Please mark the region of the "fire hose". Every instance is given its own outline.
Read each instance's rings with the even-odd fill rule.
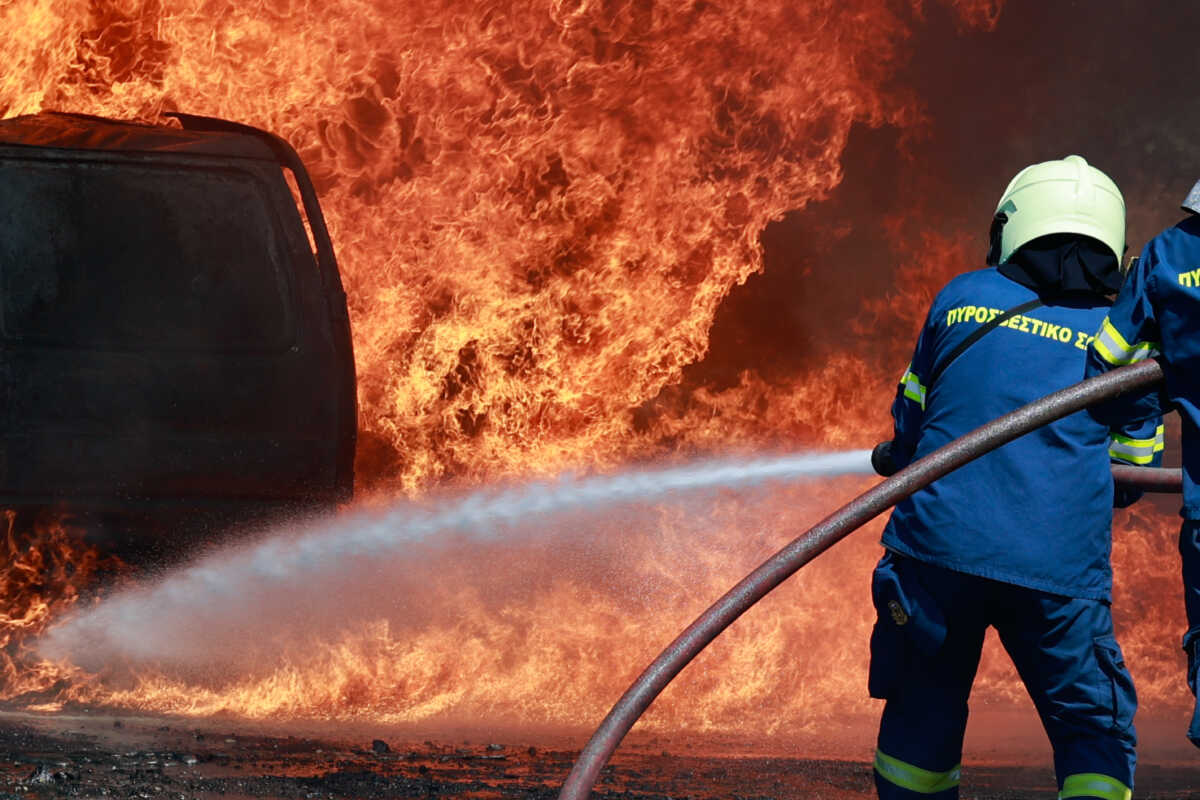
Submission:
[[[658,695],[691,660],[737,618],[795,572],[836,543],[895,504],[961,466],[1033,430],[1102,401],[1155,384],[1163,379],[1163,369],[1157,361],[1148,359],[1081,382],[1044,397],[992,421],[934,451],[855,498],[771,556],[714,603],[659,654],[615,704],[581,752],[559,794],[559,800],[583,800],[588,797],[600,773],[622,739]],[[1180,491],[1181,477],[1179,470],[1114,467],[1114,480],[1149,491]]]

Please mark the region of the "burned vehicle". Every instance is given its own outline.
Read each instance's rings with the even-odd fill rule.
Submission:
[[[280,138],[255,128],[210,118],[173,114],[182,127],[133,123],[78,115],[46,113],[0,121],[0,509],[57,507],[130,518],[202,516],[212,511],[235,519],[286,510],[318,510],[346,501],[352,494],[356,421],[355,375],[345,297],[327,229],[310,179],[294,150]],[[298,207],[284,171],[292,174],[302,207]]]

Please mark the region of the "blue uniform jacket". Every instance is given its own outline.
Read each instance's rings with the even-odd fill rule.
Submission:
[[[1197,535],[1200,519],[1200,333],[1200,217],[1193,216],[1166,230],[1148,243],[1088,351],[1087,372],[1089,376],[1148,357],[1161,355],[1165,363],[1166,395],[1182,417],[1183,491],[1182,516],[1192,524],[1186,525],[1180,541],[1186,604],[1190,627],[1185,639],[1185,648],[1200,640],[1200,542]],[[1144,412],[1146,399],[1119,399],[1093,411],[1101,421]]]
[[[1111,512],[1114,492],[1109,458],[1145,465],[1161,462],[1162,420],[1156,409],[1141,421],[1112,431],[1082,411],[1029,434],[961,468],[897,505],[882,537],[883,546],[923,561],[971,574],[1067,596],[1111,601]],[[1037,308],[1012,318],[979,339],[930,382],[946,355],[987,320],[1036,297],[1034,292],[990,268],[957,276],[935,298],[893,405],[895,428],[893,457],[899,468],[981,425],[1027,403],[1078,381],[1090,340],[1109,310],[1107,301],[1093,295]]]
[[[1166,363],[1166,392],[1182,419],[1183,471],[1183,518],[1200,521],[1200,390],[1200,217],[1192,217],[1167,230],[1148,243],[1088,351],[1087,375],[1091,376],[1148,357],[1162,355]],[[1105,420],[1138,411],[1143,398],[1135,402],[1122,399],[1096,409],[1096,417]]]

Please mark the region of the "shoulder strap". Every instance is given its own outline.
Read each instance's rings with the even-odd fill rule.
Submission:
[[[965,338],[945,357],[925,383],[926,387],[931,387],[945,370],[953,362],[965,351],[986,334],[1013,317],[1043,305],[1043,301],[1038,297],[1003,312],[982,325]]]

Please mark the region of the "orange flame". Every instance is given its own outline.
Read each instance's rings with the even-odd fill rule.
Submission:
[[[682,383],[683,369],[705,357],[713,314],[730,291],[762,267],[760,236],[768,223],[823,197],[839,183],[846,136],[854,124],[917,129],[923,122],[918,99],[891,82],[923,5],[871,0],[662,5],[643,0],[409,4],[364,0],[181,3],[177,0],[12,1],[0,7],[0,116],[54,109],[151,120],[168,108],[235,119],[281,133],[302,153],[322,194],[347,284],[360,380],[360,486],[380,498],[420,494],[432,489],[699,452],[868,445],[887,434],[886,404],[932,292],[947,278],[928,269],[976,264],[974,239],[896,237],[910,248],[888,299],[870,300],[847,334],[874,345],[816,354],[801,375],[770,381],[749,370],[728,389]],[[295,715],[420,720],[454,715],[559,724],[590,724],[661,644],[753,564],[860,486],[845,481],[762,496],[720,498],[701,510],[666,506],[629,530],[614,522],[593,532],[620,545],[597,554],[538,545],[487,550],[480,565],[440,551],[418,569],[439,579],[420,596],[433,611],[421,624],[400,624],[402,616],[364,613],[318,639],[283,643],[281,660],[218,679],[145,668],[121,685],[75,677],[61,696],[80,701],[192,714]],[[869,605],[865,597],[877,526],[826,556],[731,630],[656,707],[650,723],[666,729],[726,730],[812,727],[841,713],[872,708],[864,696]],[[1178,655],[1163,651],[1176,603],[1117,584],[1129,653],[1144,696],[1175,697]],[[1144,509],[1121,518],[1117,580],[1164,538],[1168,522]],[[3,590],[8,630],[37,630],[69,604]],[[1001,0],[959,0],[951,5],[964,26],[991,27],[1001,12]],[[1010,671],[984,665],[981,696],[1002,699],[1019,690]],[[57,679],[6,668],[5,698],[48,686]],[[21,581],[61,559],[9,566],[7,582]],[[76,553],[75,587],[96,572]]]
[[[11,68],[0,90],[0,111],[8,115],[50,108],[150,119],[167,107],[233,118],[280,132],[301,151],[322,191],[344,267],[353,318],[363,412],[362,476],[368,485],[414,492],[441,478],[476,481],[585,464],[611,465],[644,454],[654,445],[630,434],[629,413],[679,379],[682,367],[703,357],[715,308],[731,288],[762,267],[758,236],[769,221],[825,195],[841,178],[839,158],[851,124],[910,124],[920,119],[913,97],[885,88],[911,25],[888,2],[701,4],[668,9],[641,2],[449,3],[438,9],[373,0],[192,6],[158,0],[95,0],[68,13],[28,0],[7,5],[0,54]],[[992,24],[999,3],[966,0],[954,4],[968,24]]]
[[[82,677],[80,671],[68,665],[51,663],[39,658],[30,651],[28,644],[55,619],[76,606],[82,599],[81,593],[103,580],[111,580],[122,572],[122,563],[110,556],[102,556],[97,549],[83,542],[82,529],[63,516],[29,519],[4,511],[3,566],[0,571],[0,699],[6,700],[23,696],[37,700]]]

